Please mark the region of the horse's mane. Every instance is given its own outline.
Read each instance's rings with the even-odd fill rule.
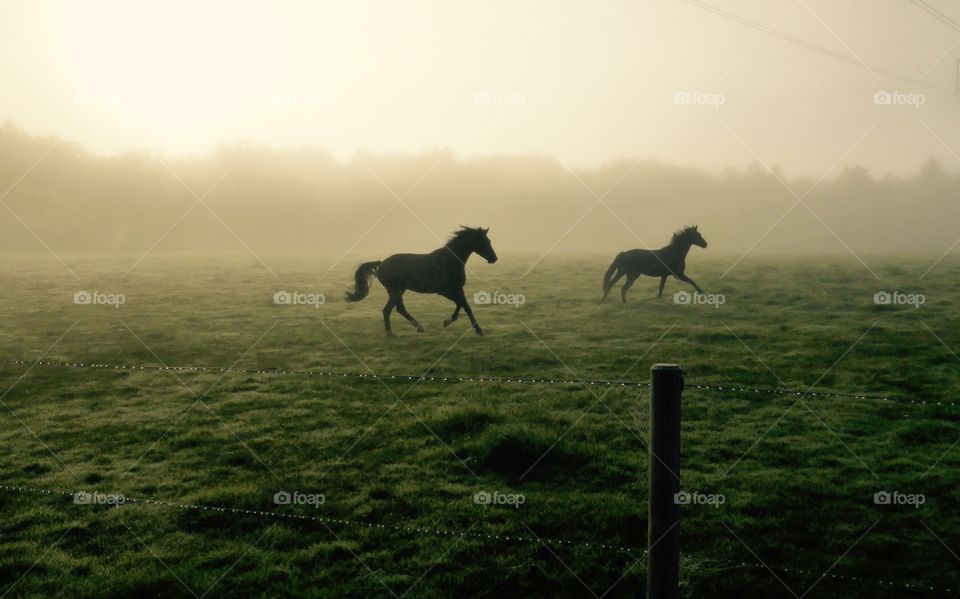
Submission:
[[[451,235],[445,245],[446,247],[450,247],[463,240],[476,235],[482,229],[461,226],[461,228],[453,233]]]
[[[671,240],[671,244],[676,244],[683,240],[688,235],[696,230],[696,226],[688,226],[679,230],[674,233]]]

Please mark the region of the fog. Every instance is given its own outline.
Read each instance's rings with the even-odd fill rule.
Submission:
[[[531,3],[387,2],[164,2],[12,0],[0,7],[0,247],[9,252],[162,252],[191,251],[376,253],[436,248],[458,224],[489,226],[499,248],[543,254],[662,246],[681,225],[699,224],[714,254],[943,254],[960,238],[956,192],[960,161],[960,97],[960,14],[943,1],[878,0],[775,2],[676,0]]]
[[[957,171],[960,140],[956,88],[960,12],[943,0],[929,0],[954,19],[948,22],[905,0],[724,1],[630,0],[465,3],[433,0],[332,2],[281,0],[276,2],[92,0],[80,3],[57,0],[9,0],[0,4],[0,122],[11,121],[34,135],[62,137],[106,156],[142,148],[172,156],[208,152],[220,144],[246,140],[278,147],[317,146],[345,161],[356,152],[415,154],[448,147],[460,156],[551,154],[565,165],[596,167],[621,157],[654,157],[670,164],[701,167],[716,172],[761,161],[795,175],[818,177],[843,155],[845,165],[860,165],[876,173],[912,174],[932,156],[949,170]],[[903,103],[876,104],[873,96],[897,91]],[[689,104],[676,101],[685,92],[695,99]],[[919,93],[923,103],[906,101]]]
[[[309,251],[377,255],[390,251],[424,251],[437,247],[459,224],[489,226],[498,251],[611,252],[633,247],[660,247],[682,225],[697,224],[710,243],[710,254],[823,254],[861,255],[919,253],[940,255],[957,240],[960,217],[959,176],[946,173],[933,160],[911,176],[874,178],[863,168],[845,168],[825,178],[791,178],[758,166],[717,174],[645,160],[618,160],[594,169],[568,169],[549,156],[496,156],[466,160],[449,151],[404,155],[358,154],[348,161],[337,161],[321,149],[274,149],[257,145],[227,145],[209,155],[170,159],[144,152],[101,158],[75,145],[46,138],[35,138],[9,125],[0,129],[0,178],[10,182],[27,172],[2,200],[8,208],[0,222],[0,247],[9,252],[233,252],[254,254]]]

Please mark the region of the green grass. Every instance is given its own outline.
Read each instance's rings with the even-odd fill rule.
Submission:
[[[439,298],[409,294],[406,305],[428,330],[420,335],[395,313],[395,339],[382,335],[382,287],[359,305],[340,301],[355,262],[340,264],[321,280],[332,260],[263,256],[276,277],[250,258],[148,258],[125,276],[132,259],[68,259],[79,280],[51,259],[8,259],[0,264],[0,358],[138,365],[183,365],[376,373],[381,379],[184,371],[120,370],[1,364],[0,484],[38,489],[88,490],[170,502],[319,516],[325,521],[276,518],[135,502],[117,507],[76,505],[69,496],[0,489],[0,591],[16,596],[207,596],[514,596],[635,596],[645,588],[648,393],[646,388],[391,379],[394,374],[647,380],[653,362],[675,362],[684,366],[682,489],[724,495],[724,505],[683,507],[681,577],[685,595],[783,596],[789,591],[764,567],[735,567],[763,560],[799,596],[816,582],[809,596],[906,596],[960,589],[960,513],[955,509],[960,459],[960,357],[960,333],[954,304],[960,290],[960,263],[948,260],[920,279],[932,260],[869,261],[880,281],[851,259],[747,260],[722,277],[731,261],[691,256],[689,272],[706,291],[726,295],[721,307],[674,305],[673,292],[687,288],[672,280],[660,302],[653,278],[637,282],[627,305],[597,301],[606,258],[547,258],[524,278],[533,256],[505,257],[495,266],[472,261],[467,289],[525,294],[523,306],[479,306],[475,311],[488,336],[474,336],[465,317],[444,330],[451,304]],[[692,384],[826,390],[957,404],[950,406],[695,389]],[[919,308],[875,306],[872,295],[880,289],[926,293],[927,302]],[[76,290],[124,293],[122,307],[73,305]],[[325,494],[323,506],[275,506],[272,495],[282,490]],[[882,490],[924,494],[922,507],[874,505],[873,494]],[[278,290],[327,294],[321,307],[273,305]],[[524,495],[522,507],[474,504],[478,491]],[[482,535],[569,540],[572,544],[487,538]],[[403,528],[470,532],[465,537],[409,532]],[[631,553],[584,543],[640,549]]]

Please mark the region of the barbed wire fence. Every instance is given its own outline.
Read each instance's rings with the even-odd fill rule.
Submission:
[[[45,360],[0,359],[0,364],[30,367],[109,370],[120,371],[186,372],[346,379],[393,380],[413,382],[548,385],[636,388],[650,388],[650,381],[478,375],[438,375],[382,374],[306,369],[217,367],[200,365],[176,366],[95,362],[77,362]],[[647,555],[647,548],[628,547],[610,543],[507,534],[499,534],[430,527],[375,523],[357,520],[225,506],[188,503],[155,498],[123,496],[121,505],[141,505],[180,510],[224,513],[246,517],[289,521],[300,520],[364,529],[388,530],[418,536],[457,537],[499,542],[578,547],[632,556],[636,559]],[[741,395],[812,397],[881,402],[917,406],[960,408],[960,403],[863,393],[754,387],[735,384],[708,384],[685,382],[685,390],[697,390]],[[941,584],[896,581],[831,573],[826,574],[810,569],[772,565],[756,562],[724,560],[698,555],[697,557],[724,569],[760,569],[812,576],[913,592],[954,593],[955,588]],[[78,491],[0,483],[0,490],[10,493],[41,495],[71,499],[75,504]]]
[[[647,549],[626,547],[608,544],[542,537],[536,538],[519,535],[503,535],[468,531],[380,524],[353,520],[240,508],[186,503],[165,500],[123,496],[123,504],[139,504],[179,510],[218,512],[249,517],[280,520],[303,520],[368,529],[390,530],[420,536],[456,537],[537,545],[543,543],[559,546],[577,546],[631,555],[635,559],[641,558],[648,553]],[[767,569],[796,574],[814,576],[849,582],[872,584],[885,588],[950,594],[955,590],[948,586],[885,580],[869,577],[861,577],[831,573],[827,574],[809,569],[771,565],[754,562],[717,560],[708,558],[712,564],[727,569]],[[76,491],[0,484],[0,490],[14,493],[64,497],[73,500]]]
[[[649,381],[597,379],[573,379],[517,376],[513,377],[475,375],[437,375],[381,374],[307,369],[303,370],[272,368],[249,369],[194,365],[189,366],[134,365],[117,363],[77,362],[54,361],[0,360],[0,364],[9,364],[42,367],[135,371],[207,372],[229,374],[341,378],[380,380],[423,381],[449,383],[555,384],[560,385],[582,385],[604,387],[650,387]],[[884,396],[875,394],[811,390],[753,387],[731,384],[703,384],[686,381],[685,389],[763,395],[771,395],[832,398],[946,407],[960,407],[960,402],[947,402],[936,400],[915,399],[901,396]]]

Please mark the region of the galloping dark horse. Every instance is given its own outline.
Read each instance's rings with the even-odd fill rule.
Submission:
[[[677,279],[690,283],[699,294],[703,292],[694,280],[684,274],[685,260],[692,244],[706,249],[707,243],[694,225],[675,232],[669,245],[656,250],[634,249],[618,254],[604,276],[603,287],[603,298],[605,299],[612,288],[621,277],[626,275],[627,279],[621,290],[621,302],[626,303],[626,293],[640,275],[660,276],[658,299],[662,295],[667,276],[674,275]]]
[[[457,305],[452,316],[444,321],[444,327],[457,320],[461,308],[465,311],[478,335],[484,335],[464,295],[465,273],[465,264],[470,255],[475,252],[492,264],[498,260],[487,234],[489,229],[463,227],[453,234],[445,246],[427,254],[395,254],[382,261],[362,263],[355,273],[355,289],[345,295],[348,302],[358,302],[369,294],[369,278],[374,272],[388,292],[389,298],[383,310],[384,325],[388,335],[392,335],[390,320],[390,315],[394,307],[421,333],[425,330],[406,310],[402,296],[406,290],[424,293],[434,293],[450,299]]]

